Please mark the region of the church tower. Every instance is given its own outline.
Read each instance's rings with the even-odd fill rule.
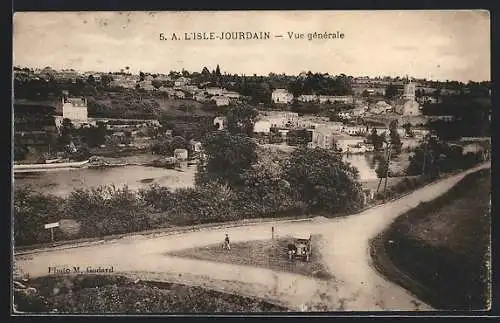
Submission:
[[[406,101],[415,101],[415,94],[416,90],[415,83],[412,82],[410,77],[407,76],[408,81],[404,86],[403,100]]]

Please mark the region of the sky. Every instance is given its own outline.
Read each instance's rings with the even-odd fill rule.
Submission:
[[[490,81],[490,19],[488,11],[420,11],[283,11],[199,12],[16,12],[13,21],[13,65],[24,67],[51,67],[57,69],[70,68],[83,71],[114,72],[129,66],[131,72],[167,73],[172,70],[201,71],[204,66],[212,70],[219,64],[222,72],[251,75],[266,75],[271,73],[296,75],[303,71],[360,76],[409,76],[435,80]],[[218,34],[224,31],[271,32],[271,40],[160,40],[160,34],[182,36],[187,32],[214,32]],[[344,34],[344,39],[307,39],[308,33],[334,33],[338,31]],[[288,39],[288,32],[303,33],[306,39]],[[280,39],[273,35],[284,35]]]

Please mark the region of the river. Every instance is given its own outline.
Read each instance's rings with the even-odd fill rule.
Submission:
[[[15,174],[14,183],[15,187],[25,187],[29,186],[35,190],[63,197],[68,195],[73,191],[79,188],[87,188],[96,187],[102,185],[114,185],[118,187],[122,187],[126,185],[133,190],[144,188],[152,184],[169,187],[173,189],[183,187],[190,187],[194,186],[194,178],[196,170],[196,166],[183,166],[181,170],[165,169],[146,166],[132,165],[120,167],[96,169],[87,168],[77,169],[55,170],[45,172],[33,173],[25,173]],[[375,180],[377,176],[375,172],[376,162],[373,154],[367,154],[365,155],[356,155],[344,156],[344,160],[348,162],[359,170],[360,180],[363,182]],[[128,157],[124,158],[129,162],[133,162],[150,160],[158,157],[151,155],[142,155],[140,156]],[[403,154],[392,164],[397,166],[406,167],[408,159],[408,154]]]

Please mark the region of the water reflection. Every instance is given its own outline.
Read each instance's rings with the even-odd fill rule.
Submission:
[[[79,188],[85,188],[96,187],[102,185],[113,185],[120,187],[126,185],[131,189],[135,190],[146,187],[152,184],[156,184],[172,188],[186,187],[190,187],[194,185],[194,176],[196,169],[195,167],[183,167],[182,171],[142,166],[132,166],[98,169],[77,169],[42,172],[34,174],[30,174],[24,173],[15,175],[14,183],[16,187],[30,186],[36,190],[61,196],[67,196],[73,191]],[[348,162],[359,170],[360,181],[369,181],[377,178],[375,170],[379,162],[380,154],[370,153],[372,154],[364,154],[343,156],[343,160]],[[404,164],[408,159],[407,155],[403,154],[390,163],[392,167],[400,164]]]

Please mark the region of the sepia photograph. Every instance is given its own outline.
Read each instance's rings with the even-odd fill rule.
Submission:
[[[491,56],[490,13],[486,10],[452,10],[248,11],[134,11],[14,12],[13,25],[11,173],[12,209],[11,315],[176,315],[205,315],[367,312],[388,313],[401,312],[486,311],[492,309],[491,236]]]

